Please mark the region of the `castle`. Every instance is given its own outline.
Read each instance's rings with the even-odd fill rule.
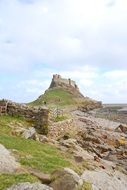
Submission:
[[[52,81],[50,87],[48,88],[58,87],[59,86],[63,87],[64,85],[68,87],[73,88],[76,90],[80,90],[79,89],[76,83],[74,82],[76,81],[74,81],[69,78],[70,79],[65,79],[60,76],[61,75],[56,74],[54,75],[53,76]]]

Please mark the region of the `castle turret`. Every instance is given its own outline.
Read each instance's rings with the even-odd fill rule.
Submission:
[[[56,80],[61,79],[61,76],[57,74],[54,74],[52,80]]]
[[[69,80],[69,84],[71,87],[71,79],[69,77],[68,82]]]

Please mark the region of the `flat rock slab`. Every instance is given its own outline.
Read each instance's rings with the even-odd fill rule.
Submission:
[[[77,190],[81,189],[82,184],[83,186],[83,181],[78,174],[73,171],[72,169],[68,168],[64,168],[64,170],[57,170],[52,173],[52,178],[53,180],[51,184],[50,185],[53,189],[54,190]]]
[[[108,173],[107,171],[107,173],[103,171],[85,171],[81,177],[84,181],[90,182],[93,186],[93,190],[127,190],[127,176],[123,174],[120,172]]]
[[[28,182],[24,183],[22,183],[15,185],[14,185],[11,187],[5,190],[54,190],[52,188],[46,185],[45,185],[38,183],[34,183],[32,184]]]
[[[41,180],[42,183],[46,184],[50,184],[51,182],[51,176],[48,174],[44,174],[44,173],[32,168],[27,168],[27,171],[31,174],[35,176],[40,180]]]
[[[14,158],[11,154],[4,146],[0,144],[0,173],[12,173],[16,171],[20,166],[20,164],[16,162],[15,158]]]

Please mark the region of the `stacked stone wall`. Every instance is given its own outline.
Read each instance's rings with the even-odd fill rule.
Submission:
[[[1,100],[0,103],[0,115],[4,115],[7,114],[13,116],[19,116],[23,117],[29,121],[34,123],[35,127],[38,129],[40,133],[45,133],[45,129],[48,130],[46,129],[48,126],[48,120],[49,110],[45,108],[35,108],[27,106],[24,104],[20,104],[5,100]]]
[[[8,101],[0,100],[0,115],[5,115],[7,112],[7,105]]]
[[[62,121],[53,123],[50,127],[49,125],[49,128],[48,137],[53,139],[58,140],[58,138],[68,134],[70,134],[71,137],[75,136],[76,133],[77,135],[77,133],[79,129],[79,128],[76,123],[76,120],[70,119],[69,119]]]

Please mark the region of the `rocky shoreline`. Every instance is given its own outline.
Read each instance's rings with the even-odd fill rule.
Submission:
[[[81,171],[79,173],[69,168],[65,168],[61,170],[55,171],[51,175],[43,174],[42,172],[34,170],[31,168],[27,168],[27,171],[31,174],[37,177],[42,183],[23,183],[14,185],[6,190],[25,190],[23,189],[32,190],[97,190],[127,190],[127,126],[125,123],[117,122],[102,118],[96,117],[96,110],[88,112],[87,113],[82,111],[76,110],[70,111],[70,118],[62,121],[56,122],[50,122],[49,131],[48,135],[46,136],[38,134],[35,129],[30,127],[26,129],[22,128],[22,133],[20,126],[21,137],[27,139],[32,139],[38,141],[42,143],[46,143],[54,146],[61,151],[63,155],[67,155],[72,157],[71,158]],[[1,145],[0,147],[2,152],[3,158],[5,153],[5,159],[1,161],[2,173],[7,172],[13,172],[19,170],[21,171],[21,165],[15,161],[15,158],[11,156],[8,150],[7,150]],[[16,135],[18,128],[12,130],[15,136]],[[13,160],[12,164],[9,164],[10,160]]]

